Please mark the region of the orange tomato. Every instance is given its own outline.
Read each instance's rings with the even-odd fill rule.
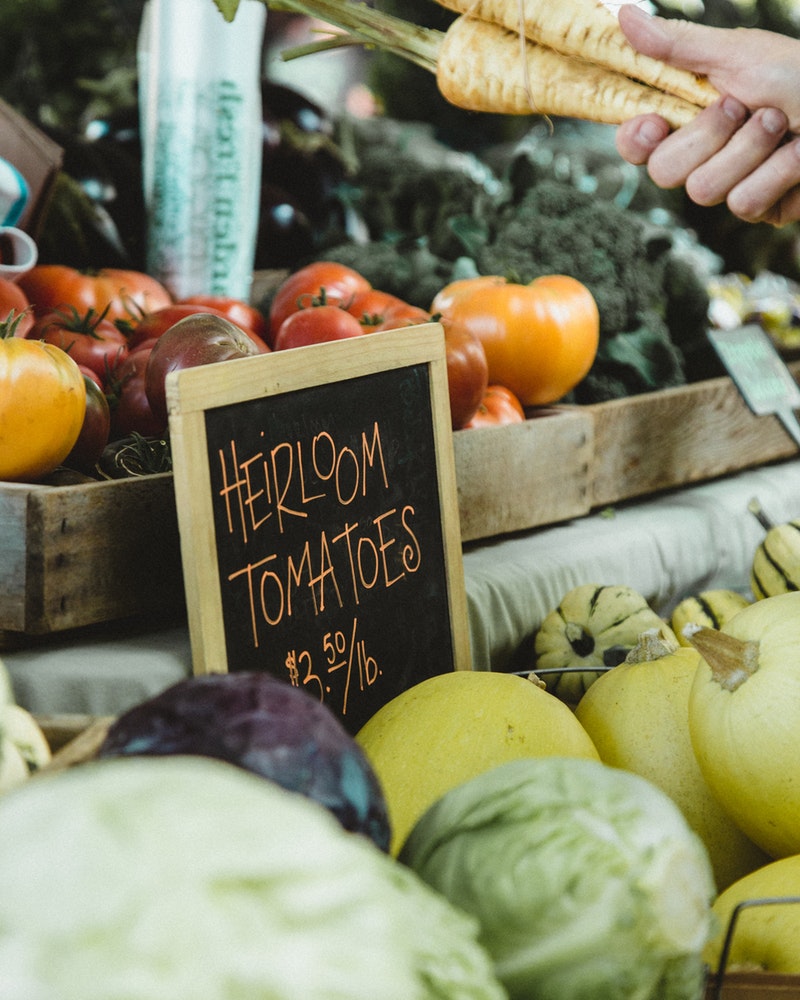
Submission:
[[[488,385],[478,408],[472,418],[464,426],[468,428],[477,428],[504,425],[524,422],[526,418],[524,410],[518,399],[509,388],[501,385]]]
[[[442,288],[435,297],[431,305],[431,312],[434,316],[438,314],[447,315],[457,301],[471,295],[480,288],[489,288],[506,285],[508,280],[498,275],[484,275],[475,277],[454,280]]]
[[[0,480],[33,482],[54,470],[67,456],[77,441],[82,428],[86,408],[87,392],[83,374],[74,360],[58,347],[41,341],[4,335],[0,340]]]
[[[566,275],[545,275],[525,285],[503,281],[497,277],[469,279],[455,287],[447,286],[435,299],[431,310],[440,312],[444,329],[465,328],[476,334],[483,344],[487,358],[489,383],[503,385],[512,390],[524,407],[547,405],[560,399],[579,383],[592,366],[599,345],[599,314],[596,302],[589,289],[578,280]]]

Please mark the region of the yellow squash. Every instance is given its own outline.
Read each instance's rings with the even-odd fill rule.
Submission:
[[[523,757],[561,756],[599,758],[590,738],[568,707],[530,680],[513,674],[460,670],[428,678],[401,693],[377,711],[356,735],[383,786],[393,833],[391,852],[397,853],[416,821],[434,801],[453,787],[504,762]]]
[[[694,649],[668,642],[655,632],[645,634],[623,664],[604,674],[588,689],[576,708],[576,716],[591,737],[604,763],[638,774],[654,783],[677,804],[690,826],[705,844],[711,860],[718,891],[771,859],[743,834],[713,796],[700,770],[691,745],[688,718],[689,695],[700,656]]]
[[[726,957],[725,970],[731,972],[756,969],[785,974],[800,974],[800,854],[771,862],[743,877],[718,896],[712,907],[718,922],[718,932],[707,947],[704,956],[711,970],[715,972],[719,969],[725,939],[730,930],[730,949]]]
[[[760,599],[734,616],[722,630],[701,629],[691,640],[702,656],[694,679],[689,700],[689,722],[691,739],[700,768],[715,795],[740,828],[773,858],[800,853],[800,591]]]

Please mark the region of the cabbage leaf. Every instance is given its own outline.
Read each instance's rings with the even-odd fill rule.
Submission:
[[[672,801],[645,779],[591,760],[551,758],[517,760],[500,766],[451,790],[427,811],[412,830],[398,858],[459,907],[477,917],[481,925],[480,939],[494,959],[497,975],[513,1000],[698,1000],[703,993],[705,971],[700,955],[712,929],[713,876],[707,851]]]
[[[201,756],[112,758],[37,777],[0,800],[0,1000],[358,1000],[504,1000],[489,957],[476,942],[477,925],[362,835],[346,832],[323,806],[230,764]]]

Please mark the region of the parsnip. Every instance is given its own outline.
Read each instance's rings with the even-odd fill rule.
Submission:
[[[703,107],[713,102],[720,95],[707,79],[638,53],[627,40],[614,14],[599,0],[436,0],[440,5],[452,11],[501,25],[511,31],[523,33],[531,40],[561,53],[579,57],[598,66],[602,66]]]
[[[521,47],[519,33],[469,16],[455,18],[445,33],[438,56],[436,73],[439,90],[448,101],[466,110],[511,114],[538,114],[588,119],[599,123],[618,124],[638,114],[655,111],[675,127],[685,124],[699,112],[697,105],[634,81],[620,74],[526,40]]]
[[[579,58],[554,51],[497,24],[466,15],[458,16],[445,32],[422,27],[353,0],[268,0],[270,7],[306,15],[345,30],[338,44],[359,43],[383,48],[434,72],[442,95],[453,104],[467,110],[519,115],[534,114],[571,117],[614,125],[643,112],[658,112],[675,128],[689,121],[700,111],[700,106]]]

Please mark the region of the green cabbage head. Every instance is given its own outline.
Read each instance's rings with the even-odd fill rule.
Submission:
[[[4,713],[5,707],[14,701],[14,697],[10,677],[4,663],[0,659],[0,741],[5,734]]]
[[[163,758],[121,758],[89,763],[34,779],[0,799],[0,992],[2,1000],[449,1000],[505,1000],[489,958],[476,941],[477,925],[363,836],[347,832],[323,806],[232,765],[200,756]]]
[[[697,1000],[703,995],[704,974],[701,951],[713,928],[710,904],[715,891],[708,853],[670,798],[645,779],[591,760],[552,758],[517,760],[498,767],[450,791],[418,820],[398,858],[460,908],[478,918],[481,928],[480,939],[494,959],[497,975],[514,1000]]]

